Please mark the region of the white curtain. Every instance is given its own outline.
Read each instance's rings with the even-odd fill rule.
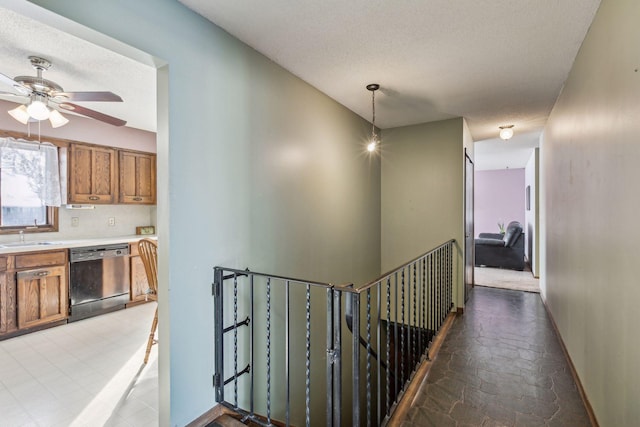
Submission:
[[[58,150],[55,145],[45,142],[41,143],[9,138],[0,138],[0,167],[10,169],[20,174],[28,176],[30,184],[45,206],[54,206],[59,207],[61,203],[60,178],[58,156]]]

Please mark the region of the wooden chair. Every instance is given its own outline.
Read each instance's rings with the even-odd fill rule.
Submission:
[[[147,239],[141,239],[138,243],[138,247],[139,255],[143,263],[148,281],[149,287],[148,294],[157,301],[157,274],[158,270],[157,265],[157,243],[155,240]],[[144,361],[145,365],[148,361],[152,345],[156,342],[154,338],[157,327],[158,319],[158,310],[156,306],[155,313],[149,336]]]

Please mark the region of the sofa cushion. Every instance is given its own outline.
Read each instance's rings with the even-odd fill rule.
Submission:
[[[514,245],[522,233],[522,225],[516,221],[512,221],[507,228],[503,239],[505,243],[505,246],[510,247]]]

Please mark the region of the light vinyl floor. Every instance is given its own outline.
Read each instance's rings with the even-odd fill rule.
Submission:
[[[141,305],[22,336],[0,341],[0,427],[37,426],[50,427],[65,426],[158,426],[157,345],[153,345],[148,365],[143,364],[145,348],[156,306],[155,302]]]

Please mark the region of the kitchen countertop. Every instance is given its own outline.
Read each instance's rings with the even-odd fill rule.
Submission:
[[[106,244],[129,243],[137,241],[144,238],[157,239],[157,235],[127,235],[123,236],[100,238],[68,239],[68,240],[43,239],[41,240],[27,241],[23,243],[19,242],[0,242],[0,255],[6,255],[16,253],[33,252],[91,246]]]

